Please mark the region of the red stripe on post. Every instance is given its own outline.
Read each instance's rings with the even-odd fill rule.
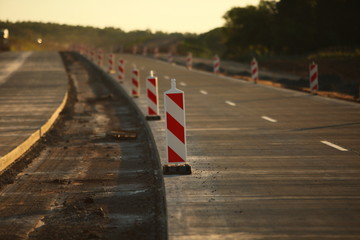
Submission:
[[[147,95],[150,100],[156,104],[157,104],[157,99],[155,94],[148,89],[147,91]]]
[[[167,125],[167,129],[175,135],[179,140],[185,144],[185,138],[184,127],[174,118],[168,113],[166,113],[167,120],[166,118]]]
[[[134,84],[137,88],[138,86],[138,82],[134,79],[132,79],[133,86]]]
[[[316,71],[311,77],[311,82],[315,81],[317,77],[318,73]]]
[[[157,115],[157,114],[154,110],[149,107],[148,108],[148,114],[151,115]]]
[[[149,78],[148,80],[152,85],[156,87],[156,79],[154,78]]]
[[[183,108],[183,94],[181,93],[171,93],[167,94],[168,97],[174,101],[172,102],[175,102],[182,110]]]
[[[183,159],[174,151],[169,147],[168,148],[168,162],[185,162],[184,159]]]

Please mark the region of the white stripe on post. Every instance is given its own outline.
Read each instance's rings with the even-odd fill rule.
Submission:
[[[186,162],[187,151],[186,146],[186,137],[185,114],[185,107],[184,92],[176,88],[176,80],[171,78],[171,89],[170,89],[164,93],[164,99],[166,123],[166,154],[168,163],[173,163],[177,164]]]
[[[146,88],[147,98],[148,110],[148,114],[147,119],[150,120],[158,120],[160,119],[159,115],[158,94],[158,78],[153,75],[153,71],[150,71],[150,75],[146,80]],[[156,118],[151,118],[154,117]]]
[[[135,68],[132,71],[132,75],[131,79],[132,85],[132,96],[135,97],[135,98],[140,96],[140,83],[139,78],[140,80],[139,71],[139,70]]]
[[[253,61],[252,59],[250,66],[251,64],[251,74],[252,80],[255,82],[253,83],[257,83],[257,82],[259,78],[258,77],[258,64],[255,58],[253,58]]]
[[[312,63],[309,67],[309,75],[310,89],[311,93],[313,93],[315,94],[319,88],[318,79],[318,65],[313,62]]]

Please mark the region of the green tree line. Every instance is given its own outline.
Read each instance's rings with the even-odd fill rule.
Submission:
[[[243,7],[237,7],[230,10],[224,15],[226,22],[223,31],[224,42],[226,49],[223,55],[229,58],[235,59],[242,55],[294,54],[304,54],[325,49],[335,49],[340,48],[353,50],[359,47],[360,43],[360,1],[356,0],[291,0],[269,1],[262,0],[257,7],[253,6]]]
[[[162,53],[170,50],[175,54],[184,55],[191,50],[196,57],[211,57],[215,54],[228,59],[247,59],[252,56],[306,54],[326,49],[348,49],[353,50],[359,48],[360,42],[360,0],[261,0],[258,6],[236,7],[226,12],[224,16],[225,22],[224,26],[202,34],[152,32],[148,30],[139,30],[126,32],[118,28],[106,28],[102,29],[92,27],[64,25],[51,23],[0,21],[0,28],[8,28],[10,32],[10,41],[12,50],[26,50],[49,49],[61,50],[66,49],[73,44],[83,44],[95,48],[102,48],[107,51],[131,51],[133,45],[137,45],[140,49],[144,46],[148,46],[149,52],[157,46]],[[41,38],[41,44],[36,40]]]

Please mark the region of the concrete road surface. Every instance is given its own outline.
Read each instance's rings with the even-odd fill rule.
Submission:
[[[30,139],[28,138],[36,132],[40,135],[44,133],[39,130],[45,126],[50,128],[51,124],[46,125],[55,112],[63,102],[67,87],[67,76],[61,59],[58,53],[54,52],[7,52],[0,54],[0,172],[9,163],[28,149],[30,143],[40,136],[34,136]],[[16,149],[20,144],[26,142],[22,149],[16,150],[18,154],[14,154],[10,156],[8,154]]]
[[[188,151],[188,161],[192,166],[193,174],[186,176],[165,176],[165,180],[169,234],[169,239],[360,239],[360,104],[329,99],[294,91],[263,86],[197,71],[190,71],[182,67],[140,56],[122,55],[126,62],[126,80],[123,85],[130,94],[130,72],[134,63],[141,71],[141,97],[135,100],[144,112],[146,108],[145,91],[145,79],[150,70],[154,70],[159,79],[160,107],[163,120],[163,92],[170,88],[170,78],[177,78],[177,87],[185,92]],[[163,164],[165,165],[164,120],[150,123]]]

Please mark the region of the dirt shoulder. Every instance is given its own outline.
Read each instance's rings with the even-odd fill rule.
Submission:
[[[71,53],[63,53],[63,58],[74,87],[70,103],[61,115],[61,119],[53,130],[31,152],[16,164],[24,166],[12,167],[0,179],[4,183],[0,193],[0,239],[145,239],[167,239],[166,220],[162,176],[143,122],[137,112],[131,106],[126,98],[106,88],[104,76],[78,55]],[[125,131],[131,138],[121,138],[113,132]]]

